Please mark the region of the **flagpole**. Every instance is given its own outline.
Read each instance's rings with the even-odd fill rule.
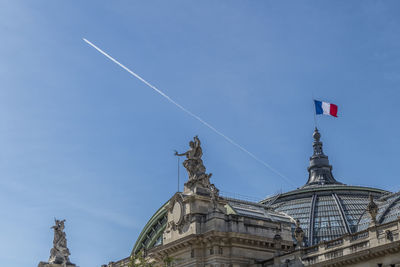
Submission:
[[[179,192],[180,177],[180,159],[178,156],[178,167],[177,165],[178,169],[177,170],[178,172],[177,175],[178,173],[177,177],[178,175],[177,179],[178,177],[177,186],[177,192]]]
[[[317,128],[317,120],[316,115],[315,100],[313,96],[313,100],[312,98],[313,101],[314,109],[313,111],[314,119],[315,128]]]

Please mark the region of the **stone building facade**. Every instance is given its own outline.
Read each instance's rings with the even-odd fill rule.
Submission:
[[[388,223],[377,225],[372,225],[365,230],[351,234],[345,235],[337,239],[326,242],[321,242],[314,246],[303,248],[287,253],[282,253],[269,261],[265,266],[338,266],[369,267],[389,266],[391,267],[400,266],[400,241],[399,236],[400,218]]]

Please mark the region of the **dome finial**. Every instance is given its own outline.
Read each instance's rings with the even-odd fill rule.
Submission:
[[[320,140],[321,135],[320,134],[316,126],[313,134],[313,137],[315,141],[315,142],[319,142]]]
[[[332,167],[329,163],[328,157],[323,152],[323,143],[320,141],[321,135],[316,127],[313,133],[313,154],[310,159],[310,164],[308,168],[309,174],[309,178],[306,185],[310,185],[317,184],[321,185],[328,184],[341,184],[335,180],[333,176],[331,171]]]
[[[314,156],[317,155],[324,155],[323,153],[322,146],[322,142],[320,142],[320,139],[321,135],[316,127],[313,134],[314,141],[313,144]]]

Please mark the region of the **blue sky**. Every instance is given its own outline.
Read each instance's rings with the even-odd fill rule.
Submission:
[[[400,96],[400,3],[396,1],[47,1],[13,1],[0,1],[0,260],[7,267],[34,266],[48,259],[53,237],[51,227],[54,217],[67,219],[66,228],[72,261],[83,267],[94,267],[128,256],[140,231],[150,217],[177,189],[177,160],[172,150],[185,151],[190,138],[198,134],[203,143],[204,161],[208,171],[213,173],[212,181],[221,191],[239,194],[259,199],[277,192],[291,190],[304,184],[308,179],[307,164],[312,152],[313,110],[312,97],[339,105],[339,118],[318,117],[325,152],[330,158],[335,178],[343,183],[377,187],[398,192],[400,188],[398,180]],[[168,102],[82,41],[83,36],[90,40],[162,90],[178,102],[259,157],[290,179],[289,183]]]

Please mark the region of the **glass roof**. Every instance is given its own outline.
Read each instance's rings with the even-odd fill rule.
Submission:
[[[378,224],[382,224],[390,222],[396,220],[400,215],[400,192],[382,196],[381,198],[373,201],[378,205],[378,213],[376,219]],[[358,223],[357,231],[361,231],[367,229],[371,222],[371,218],[368,212],[364,212]]]
[[[276,197],[272,204],[265,200],[265,203],[276,211],[283,212],[287,214],[295,219],[300,221],[300,226],[305,233],[305,240],[307,245],[314,245],[324,240],[328,241],[339,237],[347,233],[353,233],[357,231],[357,226],[360,219],[364,213],[369,202],[369,194],[373,194],[374,198],[377,199],[383,195],[383,190],[381,194],[367,188],[356,190],[348,190],[347,186],[342,185],[340,190],[333,191],[328,185],[323,191],[322,189],[315,191],[311,194],[300,189],[298,190],[298,194],[291,194],[287,196]]]

